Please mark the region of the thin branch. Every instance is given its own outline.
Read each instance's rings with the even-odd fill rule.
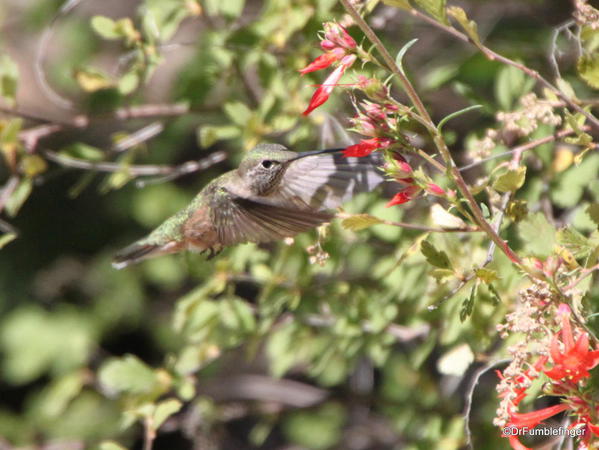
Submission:
[[[459,169],[462,172],[486,163],[486,162],[516,153],[521,153],[535,148],[541,145],[561,139],[569,135],[574,134],[574,130],[564,130],[548,136],[534,140],[522,145],[513,148],[507,151],[494,155],[488,157],[464,166]]]
[[[213,165],[226,159],[228,155],[223,151],[218,151],[205,158],[195,161],[189,161],[178,166],[158,165],[127,165],[111,162],[96,162],[84,160],[63,155],[50,150],[44,150],[42,153],[46,158],[55,163],[70,168],[86,170],[93,170],[103,172],[116,172],[125,170],[130,174],[134,176],[149,176],[164,175],[176,177],[205,169]]]
[[[427,232],[447,233],[462,232],[481,232],[484,231],[478,228],[468,227],[452,227],[444,228],[430,227],[425,225],[421,225],[402,222],[393,221],[381,219],[377,217],[376,219],[380,221],[378,224],[381,224],[393,226]],[[355,217],[353,214],[343,213],[337,213],[336,217],[341,219],[345,219]]]
[[[467,35],[450,26],[438,22],[433,18],[415,9],[411,9],[410,13],[428,23],[450,34],[458,39],[476,46],[488,59],[497,61],[516,68],[537,81],[538,83],[552,91],[556,96],[562,100],[572,109],[586,117],[593,126],[599,130],[599,120],[593,115],[585,110],[579,105],[542,76],[536,71],[522,64],[497,53],[484,45],[473,42]],[[341,0],[343,3],[347,0]]]
[[[472,449],[472,434],[470,428],[470,417],[474,393],[480,379],[484,374],[498,366],[504,364],[509,363],[512,359],[501,359],[501,360],[489,362],[478,370],[473,376],[467,389],[465,399],[464,422],[464,426],[466,437],[466,444],[469,449]]]

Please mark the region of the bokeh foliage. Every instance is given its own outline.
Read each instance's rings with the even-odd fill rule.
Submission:
[[[166,256],[120,272],[110,268],[111,254],[184,206],[209,179],[236,166],[244,152],[262,141],[281,142],[297,150],[313,149],[331,140],[327,132],[335,117],[345,125],[354,112],[343,89],[308,119],[301,115],[321,74],[300,77],[297,71],[319,54],[317,35],[324,21],[345,19],[343,10],[335,1],[143,0],[133,6],[107,1],[101,12],[82,3],[60,13],[60,1],[32,1],[0,4],[0,97],[4,105],[32,112],[42,104],[50,122],[62,123],[73,117],[45,96],[32,78],[35,45],[58,12],[44,65],[49,84],[80,113],[92,118],[84,127],[67,126],[31,146],[22,136],[38,122],[8,115],[0,119],[1,174],[14,188],[4,205],[5,216],[18,232],[7,229],[0,244],[0,403],[0,442],[20,446],[57,442],[65,448],[138,449],[149,434],[158,433],[153,448],[281,448],[288,444],[306,448],[461,448],[465,443],[463,409],[466,388],[479,365],[503,355],[496,328],[527,281],[501,252],[482,270],[489,244],[485,234],[428,233],[385,224],[341,226],[341,220],[285,243],[239,245],[209,261],[198,255]],[[510,171],[491,160],[467,175],[481,204],[490,203],[488,185],[498,192],[517,191],[517,199],[501,233],[521,255],[546,259],[559,246],[580,266],[591,267],[598,260],[599,155],[594,151],[575,161],[573,146],[551,142],[531,152],[525,172]],[[402,62],[437,120],[475,102],[484,108],[446,123],[444,132],[458,161],[464,163],[499,111],[516,111],[522,97],[536,88],[521,72],[487,59],[396,8],[407,2],[370,2],[373,26],[393,55],[410,39],[419,38]],[[486,36],[486,44],[541,71],[550,71],[546,48],[553,29],[570,16],[569,6],[533,1],[487,1],[464,2]],[[433,197],[422,197],[400,208],[385,208],[386,195],[378,192],[359,196],[343,207],[346,213],[367,213],[383,220],[442,226]],[[470,417],[475,448],[504,448],[506,444],[492,424],[496,403],[493,372],[481,378]],[[226,150],[228,161],[174,180],[147,179],[143,187],[136,186],[135,166],[165,164],[173,167],[219,150]],[[561,78],[583,98],[591,98],[596,80],[595,57],[563,63]],[[184,103],[186,112],[168,117],[114,119],[116,109],[156,103]],[[120,151],[118,145],[155,119],[163,129],[159,135]],[[587,313],[595,312],[599,289],[591,276],[580,284]],[[84,172],[69,169],[47,158],[46,149],[89,166]],[[429,15],[445,21],[443,1],[415,1]],[[93,163],[113,161],[119,168],[108,175],[93,169]],[[555,128],[543,124],[530,139],[553,134]],[[477,275],[456,292],[461,280],[478,267]],[[587,30],[589,51],[595,51],[596,35]],[[314,264],[314,253],[329,255],[324,265]],[[365,72],[373,69],[355,68],[346,80]],[[360,43],[364,38],[355,27],[349,30]],[[434,178],[444,188],[448,184],[441,175]]]

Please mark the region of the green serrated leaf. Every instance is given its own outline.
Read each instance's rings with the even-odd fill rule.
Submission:
[[[518,229],[519,235],[523,242],[525,249],[533,255],[541,258],[545,258],[552,254],[556,241],[556,231],[553,225],[549,223],[545,217],[540,211],[529,216],[518,224]]]
[[[577,69],[578,73],[583,80],[590,86],[595,89],[599,89],[599,53],[595,53],[593,54],[584,54],[578,59],[577,64]]]
[[[493,284],[488,284],[487,287],[489,290],[489,291],[491,294],[494,301],[494,305],[497,305],[501,303],[501,298],[498,292],[494,286]]]
[[[588,239],[575,229],[571,227],[566,227],[558,230],[556,235],[557,243],[565,248],[576,258],[584,258],[590,255],[594,251],[595,247]]]
[[[435,248],[434,245],[427,240],[421,242],[421,251],[424,256],[429,263],[434,266],[443,269],[451,269],[451,264],[447,255],[444,251],[440,251]]]
[[[463,301],[461,309],[459,315],[460,321],[463,322],[473,313],[474,303],[477,291],[478,285],[477,283],[474,283],[470,292],[470,295]]]
[[[526,175],[526,166],[522,166],[516,169],[510,169],[504,172],[496,178],[492,186],[496,190],[500,192],[513,192],[519,189],[524,183]]]
[[[592,203],[587,207],[585,211],[587,212],[591,219],[597,226],[599,229],[599,203]]]
[[[444,24],[448,24],[445,5],[446,5],[446,0],[414,0],[415,3],[434,18],[440,22]]]
[[[376,217],[372,216],[368,214],[358,214],[348,217],[342,220],[341,224],[343,228],[353,231],[357,231],[362,230],[374,225],[384,223],[384,221]]]
[[[484,282],[486,284],[488,284],[499,279],[497,272],[495,270],[483,268],[479,268],[474,271],[477,278]]]

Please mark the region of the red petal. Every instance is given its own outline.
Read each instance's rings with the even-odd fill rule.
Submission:
[[[341,49],[333,49],[335,50],[326,53],[319,56],[307,66],[299,71],[302,75],[319,70],[326,68],[336,61],[340,59],[344,56],[345,52]]]
[[[407,202],[411,200],[411,197],[404,191],[399,191],[386,205],[386,207],[390,207],[396,205],[402,204]]]
[[[569,405],[563,403],[527,413],[512,413],[510,424],[519,428],[524,427],[534,428],[536,426],[544,420],[557,414],[569,408]]]
[[[340,65],[330,74],[322,85],[318,87],[316,91],[315,91],[307,108],[302,114],[305,116],[307,115],[315,109],[325,103],[328,99],[334,87],[338,82],[346,69],[346,66]]]

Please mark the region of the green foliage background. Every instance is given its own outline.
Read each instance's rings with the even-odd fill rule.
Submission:
[[[4,155],[16,151],[27,170],[5,211],[20,235],[0,252],[0,444],[19,446],[58,443],[59,448],[141,448],[144,432],[157,430],[156,449],[219,448],[373,448],[461,448],[464,444],[464,397],[475,370],[488,360],[503,356],[495,329],[526,282],[499,251],[488,268],[500,276],[491,285],[474,281],[452,296],[461,276],[484,262],[488,243],[483,235],[431,234],[380,224],[358,231],[344,230],[336,220],[328,229],[299,235],[293,244],[240,245],[209,261],[198,255],[163,257],[120,272],[110,268],[111,255],[181,208],[213,177],[236,166],[244,151],[263,141],[281,142],[298,151],[320,147],[324,126],[333,116],[343,122],[353,114],[347,95],[339,88],[327,104],[308,118],[300,116],[322,74],[299,77],[298,70],[319,54],[317,35],[324,21],[343,18],[343,10],[335,1],[149,0],[138,2],[85,2],[58,20],[44,60],[49,83],[80,111],[93,117],[87,128],[66,128],[39,143],[38,156],[24,152],[17,133],[37,123],[6,116],[1,121],[0,141]],[[533,87],[523,77],[391,6],[377,5],[371,22],[393,55],[412,38],[419,38],[403,62],[436,120],[474,102],[485,108],[454,120],[444,127],[458,161],[467,161],[461,149],[493,123],[495,112],[515,108],[519,98]],[[518,199],[526,200],[531,213],[519,223],[509,222],[503,232],[512,247],[526,255],[544,257],[552,253],[554,241],[570,247],[576,258],[589,257],[597,248],[596,224],[587,211],[599,201],[599,154],[588,154],[581,164],[555,172],[555,144],[547,144],[533,153]],[[17,109],[61,123],[73,115],[45,97],[33,77],[35,46],[62,3],[48,0],[0,4],[0,92],[8,103],[16,91]],[[545,57],[552,29],[570,17],[568,2],[463,1],[487,45],[542,72],[551,70]],[[475,448],[504,448],[506,443],[492,424],[496,404],[494,372],[482,376],[473,400],[471,426]],[[380,192],[356,197],[345,209],[390,220],[435,225],[429,213],[433,200],[424,197],[399,208],[383,208],[388,199]],[[137,188],[128,167],[133,164],[178,164],[203,157],[223,149],[229,159],[204,171]],[[175,117],[117,120],[109,112],[128,105],[184,102],[190,110]],[[116,160],[123,169],[111,174],[67,169],[44,159],[41,148],[90,162]],[[165,125],[163,133],[120,154],[111,149],[119,139],[155,120]],[[561,223],[572,224],[572,235],[559,234],[540,208],[548,203]],[[593,92],[577,76],[571,60],[561,75],[588,97]],[[312,264],[306,248],[318,244],[331,256],[323,266]],[[469,173],[469,181],[488,176],[496,161]],[[582,285],[591,306],[599,290],[589,279]],[[546,125],[533,138],[552,133]],[[10,167],[3,165],[0,172],[8,180]]]

